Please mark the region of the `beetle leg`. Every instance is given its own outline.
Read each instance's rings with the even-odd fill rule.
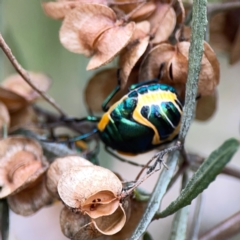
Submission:
[[[162,163],[164,167],[168,169],[168,167],[163,160],[164,155],[173,151],[174,151],[178,150],[182,148],[182,145],[180,141],[176,141],[178,142],[173,146],[167,148],[155,154],[151,160],[152,162],[155,158],[156,159],[154,164],[149,169],[147,173],[148,174],[155,170],[156,167],[159,162],[160,165],[160,169]]]

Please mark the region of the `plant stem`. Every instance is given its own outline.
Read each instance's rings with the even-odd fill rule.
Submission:
[[[14,55],[13,55],[11,50],[0,33],[0,46],[12,65],[15,69],[28,84],[40,95],[60,113],[62,117],[66,117],[67,116],[59,106],[55,103],[54,99],[53,99],[45,93],[41,91],[33,84],[31,80],[28,72],[19,64]]]
[[[239,233],[240,219],[240,211],[230,217],[214,227],[205,233],[201,236],[200,236],[199,240],[206,240],[217,239],[219,240],[230,239],[230,237],[238,233]]]
[[[192,25],[192,32],[191,41],[189,53],[188,76],[186,86],[185,104],[182,118],[182,122],[179,135],[179,140],[183,143],[191,124],[195,111],[196,100],[198,85],[198,79],[200,71],[203,52],[204,46],[203,46],[206,27],[207,21],[207,14],[206,7],[207,3],[206,0],[196,0],[193,2]]]

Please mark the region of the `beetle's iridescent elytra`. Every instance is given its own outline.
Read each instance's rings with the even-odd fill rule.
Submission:
[[[123,153],[137,154],[146,152],[162,144],[170,142],[176,138],[179,132],[182,113],[182,105],[174,88],[166,84],[154,83],[153,84],[145,85],[135,88],[110,107],[102,116],[97,126],[101,140],[109,147]]]

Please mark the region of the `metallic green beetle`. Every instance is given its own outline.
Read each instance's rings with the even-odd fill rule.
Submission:
[[[69,140],[72,142],[84,139],[96,133],[98,133],[105,146],[118,151],[119,153],[129,155],[135,155],[149,151],[160,145],[168,143],[177,138],[179,132],[182,113],[182,105],[174,88],[168,85],[158,83],[158,79],[148,81],[136,84],[131,86],[129,93],[125,95],[118,101],[109,108],[107,106],[110,101],[120,89],[120,84],[113,90],[103,103],[102,107],[105,112],[101,118],[93,116],[89,116],[81,119],[75,119],[76,122],[87,121],[98,122],[97,127],[92,131]],[[69,119],[68,121],[73,121],[73,119]]]
[[[124,154],[137,154],[149,151],[162,144],[170,142],[176,138],[179,132],[182,113],[182,105],[174,88],[165,84],[156,83],[148,84],[141,83],[133,86],[128,94],[125,95],[108,109],[106,108],[107,104],[119,89],[115,89],[105,101],[103,105],[105,112],[101,118],[97,126],[97,130],[101,139],[105,144],[107,146]]]

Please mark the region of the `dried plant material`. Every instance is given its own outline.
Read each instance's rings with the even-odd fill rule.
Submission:
[[[25,107],[29,104],[26,99],[13,92],[6,89],[0,86],[0,101],[1,101],[5,104],[7,108],[10,113],[20,110],[20,109]]]
[[[86,87],[84,94],[85,97],[85,101],[89,109],[94,112],[102,112],[102,103],[117,85],[117,70],[116,68],[112,68],[110,69],[105,69],[95,74],[89,81]],[[136,69],[131,72],[127,84],[124,89],[120,89],[120,90],[113,98],[109,103],[108,105],[110,106],[112,105],[128,92],[128,87],[138,82],[138,69]]]
[[[53,163],[50,166],[47,172],[47,182],[46,180],[47,187],[49,191],[54,197],[59,198],[58,191],[57,193],[57,188],[58,182],[63,173],[69,171],[69,170],[74,168],[78,168],[82,166],[89,166],[93,165],[91,162],[79,156],[68,156],[64,157],[55,159]]]
[[[44,11],[46,15],[54,19],[63,19],[68,12],[75,7],[76,7],[77,1],[63,1],[61,2],[43,2],[42,5]]]
[[[240,24],[238,30],[238,31],[236,35],[232,46],[230,52],[230,56],[229,63],[233,65],[234,64],[240,60]]]
[[[107,216],[103,216],[93,220],[93,223],[97,230],[103,234],[106,235],[111,235],[115,234],[121,230],[125,224],[126,222],[126,216],[125,211],[122,206],[121,203],[119,206],[113,214]]]
[[[113,27],[107,30],[99,37],[97,42],[96,44],[97,50],[94,55],[89,62],[87,66],[87,70],[92,70],[97,68],[108,63],[113,60],[114,57],[127,45],[131,38],[134,31],[135,26],[135,22],[131,22],[126,25],[121,25]]]
[[[54,19],[63,19],[69,11],[75,8],[80,3],[94,3],[107,5],[107,0],[66,0],[62,0],[64,1],[48,2],[43,2],[42,5],[45,14]]]
[[[201,97],[197,102],[195,115],[195,119],[201,121],[206,121],[210,119],[214,114],[216,110],[217,106],[217,97],[216,90],[212,95],[204,96]]]
[[[97,231],[95,227],[91,221],[91,218],[87,215],[85,215],[80,212],[76,213],[74,212],[70,209],[66,207],[64,207],[61,212],[60,217],[60,223],[61,229],[64,235],[69,238],[75,240],[80,240],[85,239],[87,240],[94,239],[99,236],[102,235],[99,231]]]
[[[84,92],[85,100],[86,103],[89,109],[94,112],[102,112],[102,104],[105,99],[117,85],[117,70],[116,68],[112,68],[110,69],[105,69],[97,73],[89,80]],[[113,102],[117,101],[116,100],[116,97],[114,97]]]
[[[4,80],[1,84],[2,87],[24,98],[29,102],[32,102],[36,100],[39,96],[39,94],[34,90],[33,90],[31,86],[25,82],[19,74],[13,74]],[[46,92],[50,86],[51,82],[50,78],[42,73],[38,73],[30,72],[29,74],[32,81],[32,83],[36,88],[42,92]]]
[[[77,7],[70,12],[72,13],[66,15],[60,30],[60,40],[64,47],[73,52],[78,53],[84,54],[86,56],[92,56],[94,53],[94,46],[97,40],[102,33],[106,30],[114,26],[116,20],[116,15],[113,10],[104,5],[92,4],[86,4],[82,3]]]
[[[58,185],[58,192],[60,196],[64,203],[70,207],[75,209],[81,211],[84,205],[89,204],[88,199],[91,199],[93,205],[93,209],[97,211],[97,207],[101,205],[110,203],[119,197],[122,189],[122,185],[119,179],[114,173],[107,169],[97,166],[87,166],[77,169],[72,169],[69,171],[64,173],[59,180]],[[95,195],[99,193],[99,196]],[[94,198],[90,197],[94,196]]]
[[[147,2],[140,8],[131,15],[131,19],[132,19],[137,22],[143,21],[144,20],[152,14],[156,9],[156,3],[152,1],[148,1],[150,2]]]
[[[151,42],[155,44],[163,42],[167,40],[173,31],[175,27],[176,23],[176,14],[170,4],[164,4],[157,2],[157,7],[155,11],[147,20],[150,22],[151,26],[151,32],[154,36],[153,40]]]
[[[127,47],[123,50],[120,56],[119,62],[120,70],[121,68],[120,74],[121,82],[121,86],[122,90],[126,85],[128,80],[128,78],[133,68],[137,62],[143,54],[148,46],[149,40],[150,23],[148,21],[144,21],[137,24],[136,25],[135,30],[130,42]]]
[[[0,184],[1,188],[0,195],[0,199],[8,196],[11,194],[15,194],[20,191],[26,188],[38,178],[48,167],[48,163],[44,160],[41,147],[35,140],[24,137],[18,136],[9,137],[0,141]]]
[[[215,49],[219,51],[227,52],[230,54],[229,59],[229,63],[232,64],[236,63],[240,58],[240,49],[239,45],[240,33],[240,11],[239,9],[236,9],[225,12],[221,12],[216,14],[211,18],[210,25],[209,30],[210,28],[210,42],[211,44],[214,48]]]
[[[46,179],[45,172],[42,172],[35,181],[26,188],[19,192],[8,197],[8,202],[9,206],[13,212],[14,211],[17,214],[24,216],[28,216],[33,214],[44,206],[52,204],[52,198],[48,192],[46,188],[45,181]]]
[[[11,113],[11,123],[10,127],[12,131],[13,130],[23,127],[26,129],[32,129],[32,128],[38,121],[37,115],[35,111],[33,110],[32,106],[27,106],[15,112]]]
[[[190,41],[191,33],[191,28],[188,26],[183,26],[183,27],[177,30],[175,36],[175,38],[179,41]]]
[[[142,64],[140,72],[140,81],[143,81],[147,79],[152,79],[158,77],[160,70],[160,66],[164,66],[161,70],[161,77],[160,82],[168,84],[176,88],[182,100],[185,95],[185,85],[187,80],[188,64],[188,55],[190,44],[189,42],[180,42],[174,46],[167,44],[161,44],[152,49]],[[205,41],[204,46],[204,53],[202,59],[198,85],[198,93],[202,96],[211,95],[214,91],[219,82],[220,75],[219,63],[217,59],[215,54],[209,45]]]
[[[81,3],[66,16],[63,22],[63,24],[60,30],[60,40],[64,47],[73,52],[83,54],[86,56],[93,56],[88,64],[87,69],[88,70],[97,68],[111,61],[128,43],[133,33],[135,24],[131,22],[125,25],[121,22],[117,22],[116,14],[114,13],[112,9],[100,4],[91,4]]]
[[[10,116],[7,108],[4,103],[0,102],[0,129],[3,129],[3,127],[5,124],[7,128],[9,127],[10,123]]]

